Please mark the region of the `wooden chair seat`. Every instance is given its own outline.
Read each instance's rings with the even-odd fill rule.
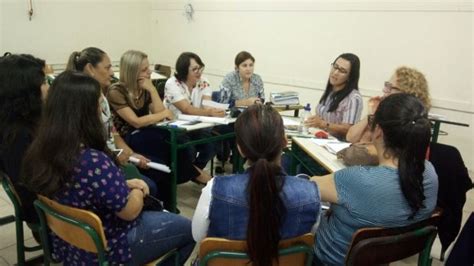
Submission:
[[[234,240],[230,240],[222,238],[208,237],[203,240],[200,245],[199,256],[201,266],[205,265],[210,266],[216,265],[235,266],[241,266],[248,265],[249,260],[246,252],[247,248],[246,241]],[[293,238],[280,241],[279,246],[279,266],[285,266],[311,265],[313,255],[314,235],[309,233]]]
[[[59,203],[44,196],[38,195],[38,200],[35,201],[35,207],[40,216],[41,226],[41,237],[47,239],[47,232],[46,228],[48,228],[60,238],[71,245],[96,254],[98,255],[100,265],[108,265],[105,252],[107,248],[107,243],[101,219],[93,212],[64,205]],[[144,265],[150,266],[153,265],[158,265],[168,257],[175,256],[175,265],[178,265],[179,260],[179,256],[175,248],[157,259]],[[52,259],[48,256],[45,260],[45,265],[50,265]],[[45,246],[45,253],[50,254],[49,250],[49,246]]]
[[[408,226],[395,228],[363,228],[356,231],[353,236],[346,258],[346,265],[372,265],[385,264],[403,259],[419,253],[418,265],[431,265],[430,253],[431,247],[437,232],[437,222],[440,220],[441,211],[436,211],[430,218]]]

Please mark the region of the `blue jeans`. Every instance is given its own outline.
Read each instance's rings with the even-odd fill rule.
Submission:
[[[157,196],[158,190],[156,183],[152,180],[146,176],[142,175],[141,174],[141,179],[148,185],[149,189],[151,195],[156,197]]]
[[[131,229],[126,236],[131,250],[132,258],[128,265],[142,265],[152,261],[160,257],[167,252],[176,248],[179,254],[179,259],[180,265],[184,264],[192,252],[195,245],[191,231],[191,221],[184,217],[171,213],[166,212],[144,211],[139,218],[137,226]],[[174,265],[174,258],[172,257],[162,263],[161,265]]]

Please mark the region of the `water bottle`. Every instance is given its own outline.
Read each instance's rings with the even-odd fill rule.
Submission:
[[[307,103],[307,104],[304,108],[304,110],[301,117],[300,124],[300,133],[304,134],[308,134],[308,128],[305,124],[306,120],[311,116],[311,107],[309,103]]]

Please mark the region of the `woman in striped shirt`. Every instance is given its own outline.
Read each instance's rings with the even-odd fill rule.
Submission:
[[[363,107],[362,97],[358,89],[358,85],[360,66],[359,58],[355,55],[350,53],[344,53],[339,56],[331,65],[330,73],[326,88],[316,108],[316,114],[307,119],[306,124],[311,127],[317,127],[323,129],[331,134],[335,136],[344,138],[349,128],[354,124],[360,120]]]

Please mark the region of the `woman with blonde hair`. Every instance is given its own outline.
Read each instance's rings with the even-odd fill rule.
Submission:
[[[372,97],[369,101],[369,115],[373,115],[377,109],[380,102],[385,98],[392,94],[399,93],[408,93],[418,98],[423,104],[426,109],[429,110],[431,106],[428,84],[424,75],[419,71],[413,68],[402,66],[397,68],[389,81],[384,82],[383,95],[381,96]],[[346,136],[347,141],[352,143],[365,142],[370,142],[371,136],[368,124],[368,118],[366,117],[361,120],[350,128]]]
[[[169,165],[171,156],[168,142],[169,138],[169,134],[166,130],[154,127],[155,124],[166,119],[170,120],[174,118],[173,114],[170,110],[165,108],[151,79],[151,72],[148,57],[145,53],[139,51],[129,50],[122,55],[120,63],[120,81],[112,85],[107,92],[107,98],[112,108],[114,125],[120,135],[130,147],[146,156],[155,162],[162,163]],[[189,150],[181,150],[178,154],[178,160],[180,164],[178,171],[178,183],[182,183],[191,180],[204,183],[208,181],[211,177],[193,166],[191,157]],[[159,197],[164,201],[166,207],[170,196],[169,174],[161,173],[159,177],[151,176],[158,185]]]

